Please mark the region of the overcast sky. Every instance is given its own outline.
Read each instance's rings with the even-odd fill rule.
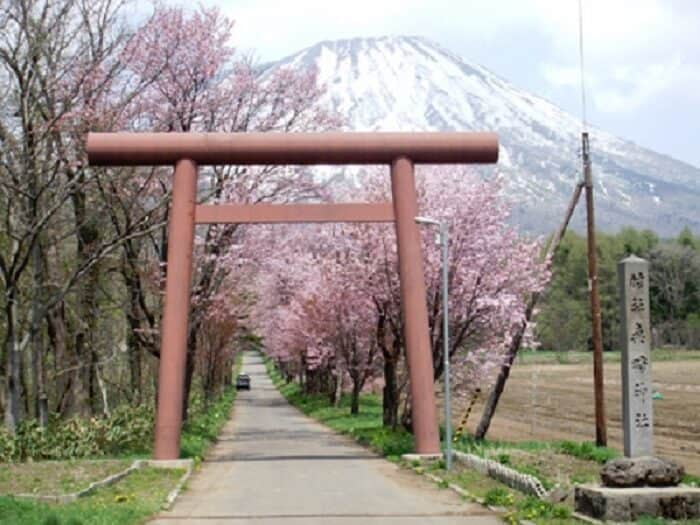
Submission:
[[[578,34],[578,0],[205,0],[206,5],[217,5],[236,21],[234,43],[240,50],[255,50],[261,61],[276,60],[323,40],[382,35],[420,35],[430,38],[469,61],[480,63],[520,87],[547,98],[575,115],[581,115]],[[615,134],[700,167],[700,0],[582,0],[584,13],[584,42],[589,122]]]

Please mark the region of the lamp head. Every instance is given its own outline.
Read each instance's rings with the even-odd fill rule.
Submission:
[[[415,219],[416,223],[422,224],[426,224],[439,226],[442,224],[438,221],[430,218],[420,216],[416,216]]]

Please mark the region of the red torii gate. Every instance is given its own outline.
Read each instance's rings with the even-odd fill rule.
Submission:
[[[498,137],[491,133],[334,133],[89,133],[87,141],[88,163],[97,166],[142,166],[175,165],[168,239],[168,264],[165,301],[161,332],[161,345],[154,455],[156,459],[175,459],[179,457],[191,281],[194,230],[196,223],[395,222],[396,228],[402,309],[410,382],[413,427],[417,453],[432,454],[440,452],[424,279],[419,231],[414,219],[418,215],[414,173],[414,163],[437,164],[494,163],[498,161]],[[198,165],[252,165],[383,164],[391,166],[392,203],[366,204],[316,204],[196,205]]]

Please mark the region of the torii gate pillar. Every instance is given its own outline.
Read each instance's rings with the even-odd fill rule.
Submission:
[[[432,355],[428,331],[428,319],[420,234],[415,218],[418,214],[414,169],[414,164],[407,158],[403,157],[395,160],[391,166],[391,181],[397,240],[401,303],[404,322],[404,334],[409,372],[414,434],[417,454],[440,454],[440,445],[434,389]]]
[[[159,374],[154,453],[155,459],[175,459],[180,457],[180,443],[188,335],[194,234],[197,179],[197,164],[188,159],[182,159],[175,164],[172,199],[168,232],[167,269],[164,309],[161,325],[161,350],[159,362]]]

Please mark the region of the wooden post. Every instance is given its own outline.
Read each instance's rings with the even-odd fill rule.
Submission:
[[[484,439],[489,428],[516,356],[519,351],[527,325],[533,317],[536,305],[540,297],[540,293],[532,293],[526,307],[525,318],[516,332],[510,344],[495,383],[484,406],[482,416],[474,434],[477,439]],[[551,269],[553,259],[559,247],[580,197],[584,183],[578,182],[569,204],[563,221],[556,233],[549,244],[544,260],[547,268]]]
[[[594,388],[595,410],[596,446],[607,446],[607,435],[604,396],[604,380],[602,346],[602,325],[597,266],[597,248],[595,234],[595,223],[592,176],[588,132],[583,132],[582,137],[582,144],[584,175],[584,180],[586,191],[587,229],[588,273],[588,280],[590,296],[594,370]]]

